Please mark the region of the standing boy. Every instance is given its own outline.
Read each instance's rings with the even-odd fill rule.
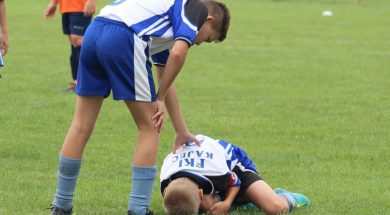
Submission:
[[[1,31],[0,40],[0,54],[3,56],[7,53],[8,49],[8,29],[7,24],[6,9],[5,0],[0,0],[0,27]]]
[[[168,154],[164,160],[160,176],[161,186],[161,190],[164,200],[164,208],[168,214],[172,215],[187,214],[194,214],[198,213],[198,209],[215,214],[226,214],[229,210],[232,204],[237,205],[242,205],[251,202],[267,214],[278,214],[288,212],[295,208],[309,205],[310,201],[302,194],[292,193],[282,189],[277,189],[273,190],[258,174],[255,164],[248,158],[246,152],[240,148],[223,140],[215,140],[209,137],[202,135],[196,136],[201,143],[200,148],[193,143],[190,143],[184,146],[174,154]],[[232,184],[232,181],[235,186],[239,185],[239,191],[229,188],[228,184]],[[230,174],[231,177],[225,177]]]
[[[95,12],[97,0],[51,0],[45,11],[44,16],[46,19],[54,17],[58,4],[62,15],[62,25],[63,33],[68,36],[71,47],[70,63],[72,76],[73,81],[69,85],[66,89],[73,91],[77,83],[77,74],[80,55],[80,49],[83,39],[84,34],[86,29],[91,22],[92,17]]]
[[[152,213],[148,210],[152,190],[157,168],[155,164],[157,155],[159,140],[159,133],[164,120],[165,107],[164,102],[168,96],[172,83],[183,66],[189,48],[194,44],[224,40],[228,29],[230,16],[228,10],[223,4],[210,0],[205,1],[191,0],[118,0],[103,8],[98,16],[87,29],[81,51],[77,86],[75,91],[77,95],[75,112],[72,124],[65,139],[61,152],[59,161],[58,182],[56,193],[52,206],[52,214],[71,214],[73,206],[73,196],[84,149],[91,134],[105,97],[112,92],[114,100],[124,100],[136,124],[138,131],[138,137],[132,164],[132,189],[128,206],[128,214],[143,215]],[[164,49],[171,47],[164,71],[160,78],[158,92],[155,93],[154,82],[151,70],[151,64],[148,60],[150,54],[149,49],[152,37],[161,44]],[[188,141],[200,142],[190,133],[182,122],[181,114],[178,109],[171,109],[170,116],[178,120],[172,120],[176,131],[174,150]]]

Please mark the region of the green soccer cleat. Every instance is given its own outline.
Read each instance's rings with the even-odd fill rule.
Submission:
[[[308,206],[311,204],[310,200],[305,196],[303,194],[297,193],[293,193],[286,190],[280,188],[276,188],[274,191],[278,194],[289,194],[293,196],[296,201],[295,208],[299,208],[303,207]]]
[[[257,207],[254,203],[250,202],[244,205],[245,209],[257,209]]]
[[[309,199],[305,196],[302,194],[296,193],[292,193],[292,194],[296,200],[297,202],[297,203],[296,207],[299,208],[309,206],[311,203]]]

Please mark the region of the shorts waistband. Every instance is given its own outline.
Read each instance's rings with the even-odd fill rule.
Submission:
[[[94,21],[95,21],[103,23],[113,24],[114,25],[125,28],[131,31],[135,34],[136,34],[134,30],[130,27],[128,26],[123,22],[110,19],[103,17],[99,16],[94,19]],[[150,36],[146,35],[139,37],[146,42],[148,42],[150,40]]]
[[[97,16],[94,20],[96,21],[112,24],[122,27],[129,28],[127,29],[133,30],[123,22],[110,19],[103,17],[98,16],[98,18]]]

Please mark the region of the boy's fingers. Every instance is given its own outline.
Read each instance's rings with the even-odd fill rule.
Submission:
[[[202,144],[200,142],[197,138],[197,137],[191,134],[190,135],[188,138],[188,141],[192,141],[195,142],[196,145],[199,146]]]
[[[200,147],[201,145],[200,141],[195,137],[193,140],[196,144],[196,145]]]
[[[156,117],[153,117],[152,120],[156,119],[157,121],[154,127],[156,129],[160,132],[160,130],[161,130],[164,119],[164,115],[163,114],[160,114],[156,116],[155,114]]]
[[[48,13],[44,15],[45,20],[46,19],[50,19],[53,18],[54,14],[55,13],[49,12]]]
[[[161,121],[161,124],[158,132],[160,133],[165,127],[165,119],[164,117]]]
[[[94,13],[94,11],[92,11],[88,10],[84,12],[84,16],[92,16]]]
[[[164,121],[163,117],[159,119],[158,132],[160,133],[163,128]]]
[[[173,149],[172,150],[173,154],[175,154],[177,150],[181,147],[182,147],[182,144],[179,144],[179,143],[175,141],[173,145]]]
[[[175,154],[178,148],[175,143],[172,150],[173,154]]]
[[[163,112],[159,111],[154,115],[153,114],[152,120],[156,120],[154,119],[159,118],[162,113]]]

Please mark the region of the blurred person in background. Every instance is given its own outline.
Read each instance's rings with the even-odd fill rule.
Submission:
[[[62,23],[63,33],[69,37],[70,44],[71,48],[70,63],[72,76],[73,81],[67,86],[66,90],[74,91],[75,87],[77,83],[77,74],[79,62],[81,46],[86,28],[88,27],[91,22],[93,14],[95,13],[96,8],[97,0],[51,0],[44,13],[44,17],[47,19],[54,17],[58,4],[62,15]]]
[[[5,0],[0,0],[0,26],[1,30],[0,41],[0,51],[2,56],[3,56],[7,53],[8,49],[8,29],[7,24],[6,11]]]

